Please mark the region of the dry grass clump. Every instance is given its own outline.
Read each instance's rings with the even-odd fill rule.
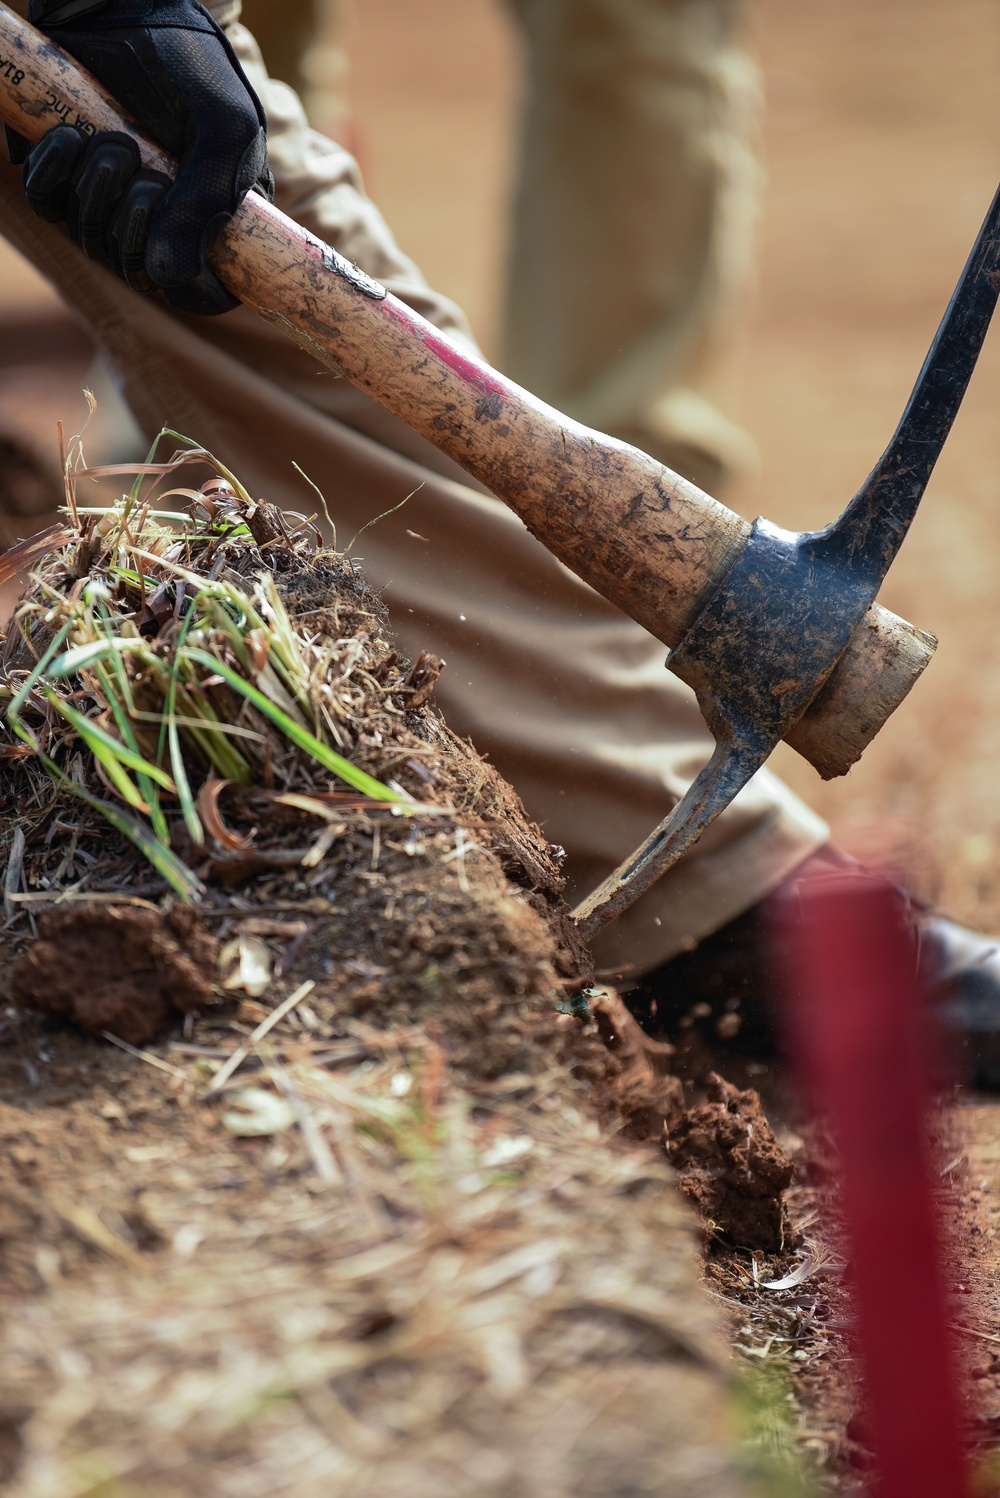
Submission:
[[[9,735],[6,758],[33,757],[59,789],[101,813],[115,830],[129,838],[183,900],[201,893],[202,883],[173,846],[166,808],[177,807],[189,844],[201,849],[208,830],[224,849],[245,850],[246,841],[226,831],[218,812],[218,792],[227,785],[313,790],[322,771],[336,778],[339,789],[322,791],[325,800],[301,808],[323,817],[345,800],[344,785],[382,805],[407,806],[407,794],[376,779],[340,752],[352,749],[353,691],[344,687],[345,670],[330,672],[334,654],[320,632],[294,628],[273,574],[317,553],[320,535],[308,521],[291,531],[274,507],[255,504],[227,470],[197,491],[174,488],[160,498],[191,497],[185,514],[154,512],[143,485],[192,462],[214,462],[201,449],[182,451],[164,463],[155,462],[155,446],[128,496],[100,513],[81,512],[74,493],[79,473],[70,468],[69,526],[59,526],[27,545],[28,554],[57,553],[40,561],[6,638],[0,694]],[[21,559],[18,549],[6,561],[7,572]]]
[[[66,523],[24,544],[7,566],[34,559],[35,567],[0,651],[0,849],[6,852],[5,900],[12,959],[40,910],[171,894],[215,919],[238,908],[302,917],[314,966],[352,960],[359,1005],[401,983],[411,999],[452,981],[469,982],[478,967],[506,967],[501,987],[518,995],[540,984],[556,997],[583,981],[588,963],[565,917],[558,863],[510,790],[471,747],[452,736],[428,702],[441,664],[425,653],[412,666],[393,648],[384,609],[348,555],[319,547],[316,530],[248,497],[231,474],[159,497],[189,499],[187,515],[153,511],[149,485],[190,462],[212,462],[201,450],[186,450],[159,464],[151,458],[120,505],[91,514],[76,502],[72,464]],[[532,934],[533,912],[557,922],[560,941]],[[447,938],[432,911],[452,905]]]

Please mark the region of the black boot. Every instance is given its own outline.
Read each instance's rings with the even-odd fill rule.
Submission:
[[[781,983],[787,983],[788,955],[781,949],[783,924],[775,919],[770,900],[756,905],[698,944],[645,975],[625,997],[630,1009],[649,1034],[681,1044],[694,1031],[711,1050],[725,1049],[751,1058],[768,1059],[781,1054]],[[959,1070],[971,1085],[1000,1089],[1000,942],[972,931],[910,900],[920,980],[939,1018],[956,1042]],[[778,892],[778,898],[802,878],[817,872],[829,877],[839,867],[858,867],[833,849],[825,849],[805,862]]]
[[[917,922],[920,947],[920,970],[944,1025],[960,1044],[968,1079],[973,1086],[1000,1090],[1000,944],[944,917],[927,913]]]

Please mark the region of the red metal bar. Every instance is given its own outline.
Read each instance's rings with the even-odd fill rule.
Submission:
[[[876,1463],[873,1491],[879,1498],[966,1498],[971,1489],[961,1433],[958,1381],[949,1330],[941,1251],[927,1141],[931,1041],[916,976],[916,961],[902,897],[888,881],[869,875],[807,879],[798,885],[796,912],[785,906],[793,953],[788,1021],[791,1041],[814,1099],[830,1121],[840,1158],[842,1203],[853,1268],[860,1354]]]

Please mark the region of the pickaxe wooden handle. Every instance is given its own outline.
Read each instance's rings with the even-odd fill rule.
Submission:
[[[747,522],[651,458],[628,445],[584,428],[547,406],[450,341],[425,320],[259,196],[250,193],[212,253],[212,267],[232,293],[445,451],[513,509],[550,552],[668,646],[678,644],[751,532]],[[826,777],[845,774],[913,684],[933,652],[932,638],[873,604],[820,693],[785,737]],[[106,91],[73,60],[0,3],[0,118],[33,141],[61,121],[88,133],[126,129],[137,138],[145,164],[172,174],[175,163],[143,136]]]

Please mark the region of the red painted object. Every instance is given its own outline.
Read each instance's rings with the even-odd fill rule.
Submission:
[[[901,895],[888,881],[869,875],[839,875],[802,881],[780,917],[790,925],[792,960],[788,1022],[792,1044],[815,1102],[828,1118],[840,1153],[842,1202],[853,1268],[860,1353],[876,1462],[876,1498],[968,1498],[971,1488],[960,1432],[960,1407],[927,1145],[931,1037],[916,979],[916,962]]]

